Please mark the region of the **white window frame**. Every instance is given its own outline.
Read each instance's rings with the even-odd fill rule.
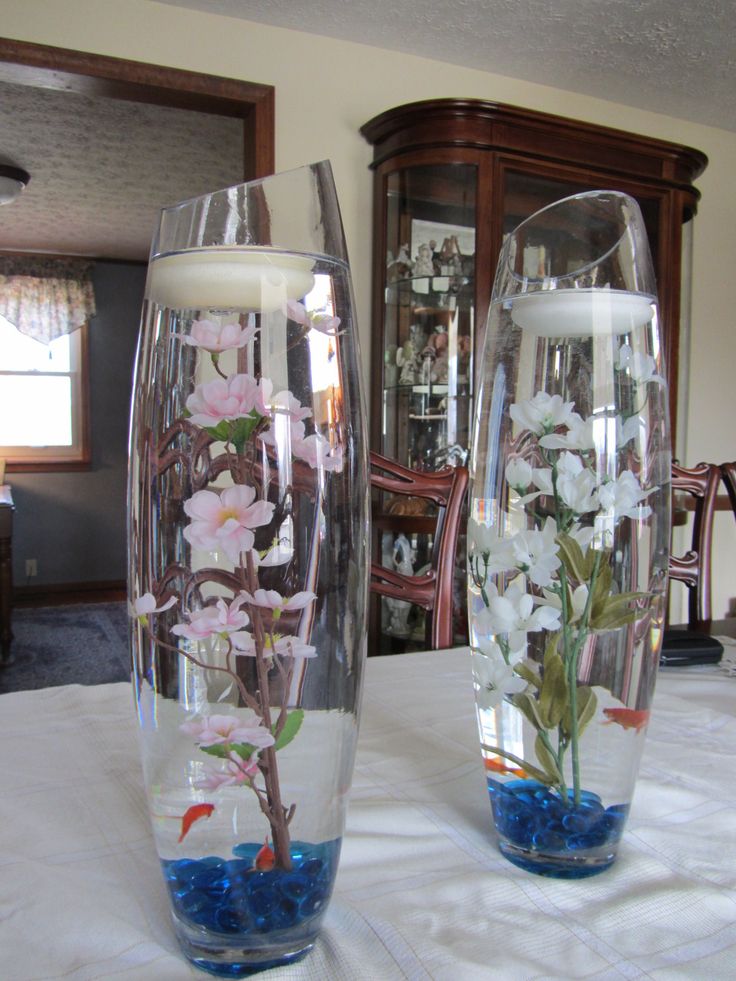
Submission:
[[[26,446],[0,446],[0,456],[5,460],[7,472],[74,470],[88,469],[90,464],[89,413],[89,352],[88,323],[70,333],[70,372],[49,372],[52,377],[68,376],[71,380],[71,407],[72,441],[70,445]],[[3,370],[0,357],[0,385],[4,376],[27,375],[37,377],[43,372],[33,371],[24,372]]]

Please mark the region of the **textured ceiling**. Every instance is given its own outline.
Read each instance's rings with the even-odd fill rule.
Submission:
[[[548,85],[730,130],[736,132],[736,0],[491,0],[285,0],[157,0],[169,4],[372,45]]]
[[[0,208],[0,249],[49,252],[131,260],[147,260],[159,209],[184,199],[241,182],[243,178],[243,123],[239,119],[0,82],[0,161],[27,169],[32,179],[17,201]]]
[[[736,131],[736,0],[550,0],[336,0],[156,0],[179,6],[350,40],[546,84]],[[38,251],[146,261],[159,208],[240,181],[243,173],[242,122],[236,119],[15,84],[0,78],[0,163],[11,163],[29,170],[32,180],[17,202],[0,208],[0,249]]]

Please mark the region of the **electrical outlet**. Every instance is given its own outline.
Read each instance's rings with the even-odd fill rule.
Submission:
[[[27,559],[25,565],[26,578],[31,578],[37,576],[37,561],[34,557],[34,559]]]

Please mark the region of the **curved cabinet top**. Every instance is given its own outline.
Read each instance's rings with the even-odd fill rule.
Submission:
[[[691,184],[704,170],[708,162],[707,156],[697,149],[662,140],[504,104],[472,99],[442,99],[415,102],[387,110],[363,125],[359,131],[374,147],[373,168],[397,154],[423,149],[450,146],[505,152],[556,162],[562,161],[687,191],[692,197],[693,208],[701,195]]]

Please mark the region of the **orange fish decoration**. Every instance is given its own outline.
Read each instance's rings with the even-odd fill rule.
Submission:
[[[177,842],[181,843],[195,822],[203,818],[207,818],[212,814],[215,809],[215,805],[208,803],[203,803],[190,806],[181,818],[181,832]]]
[[[275,864],[275,853],[268,843],[268,837],[265,838],[264,844],[259,850],[254,859],[253,868],[258,871],[268,871],[272,870]]]
[[[485,758],[484,763],[486,769],[502,774],[513,775],[523,778],[527,778],[527,773],[522,768],[509,766],[498,758]]]
[[[626,729],[634,729],[638,733],[647,726],[650,715],[650,710],[639,710],[624,708],[607,708],[603,710],[603,714],[607,717],[608,723],[615,723]]]

